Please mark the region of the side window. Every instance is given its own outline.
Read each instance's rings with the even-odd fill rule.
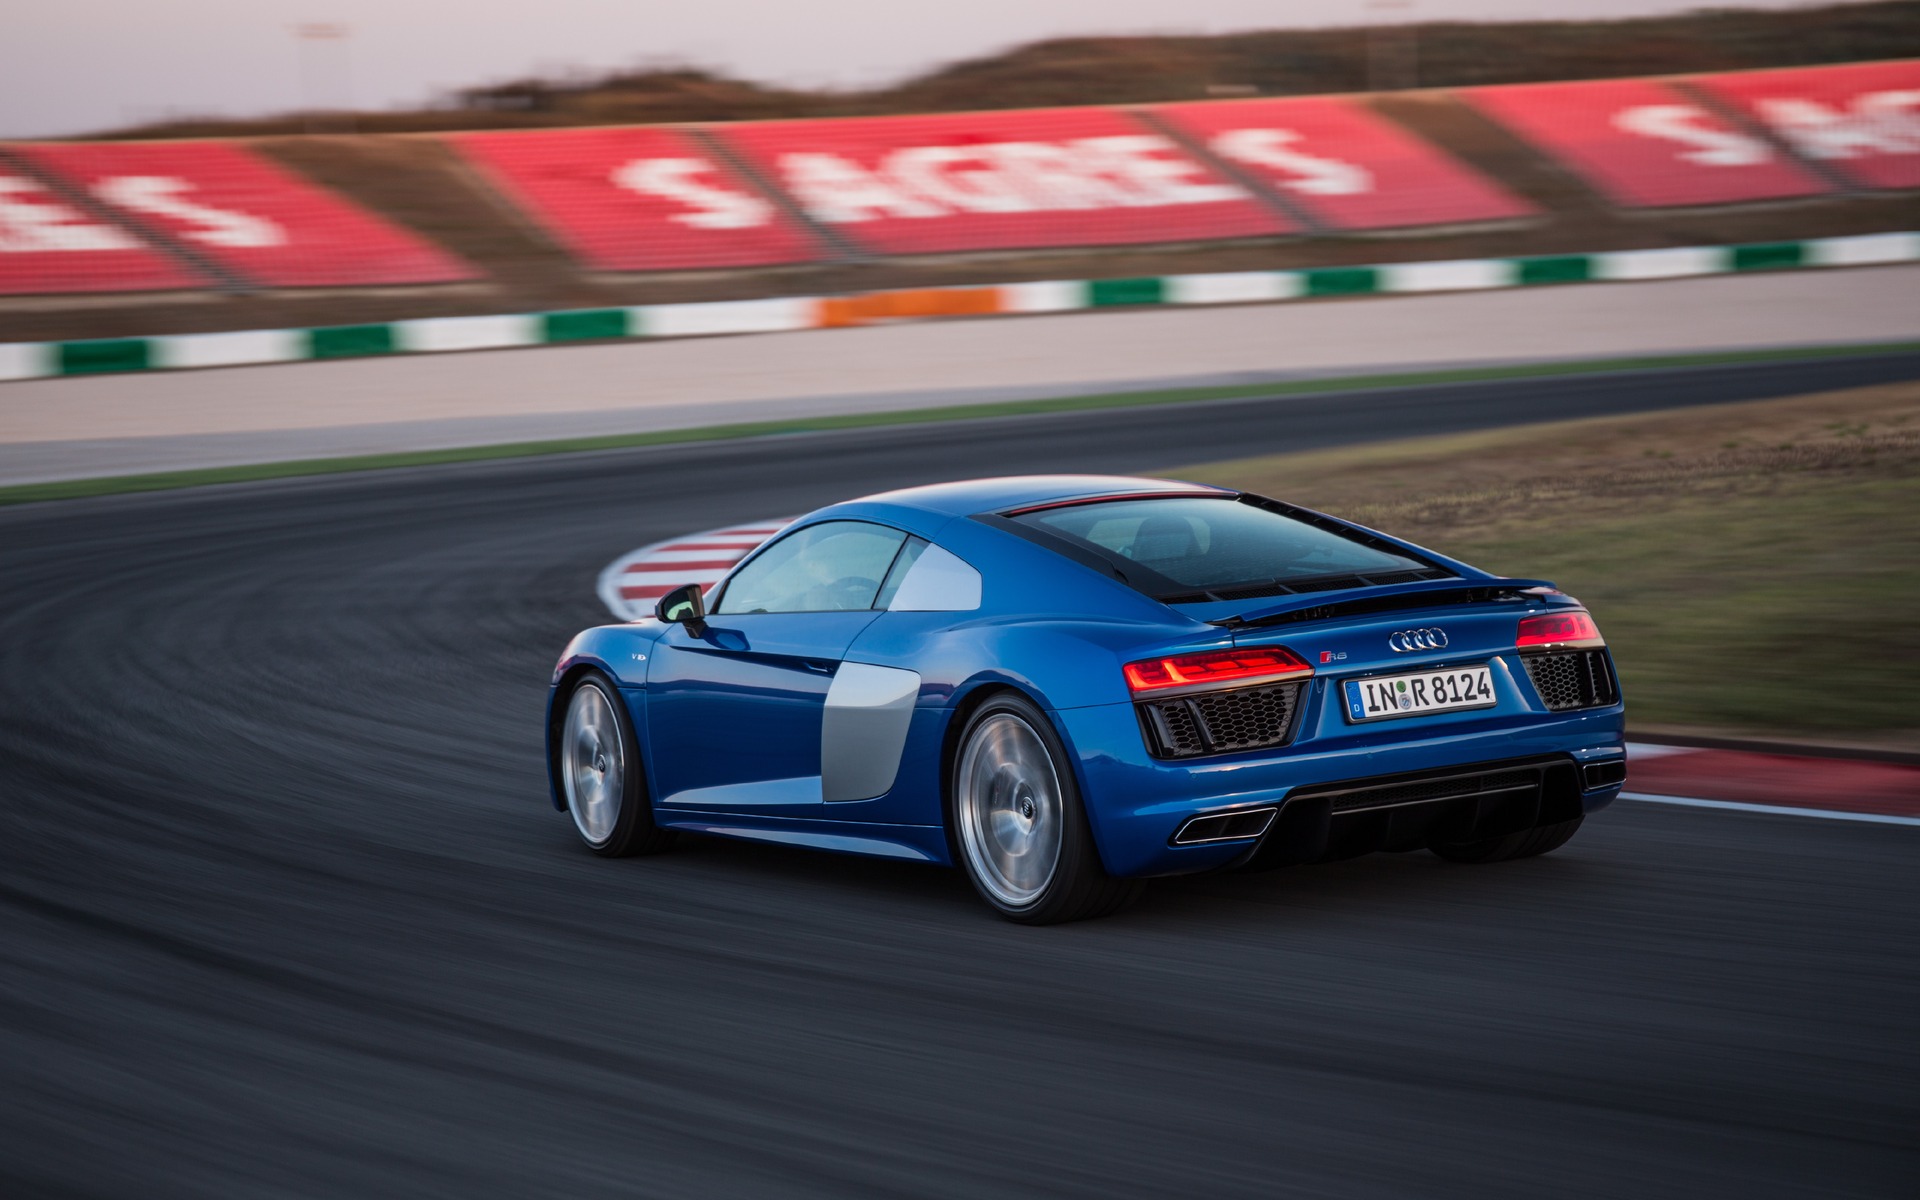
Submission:
[[[982,600],[982,577],[976,569],[945,549],[912,539],[918,546],[911,544],[902,553],[883,591],[881,605],[894,612],[922,611],[959,612],[978,610]]]
[[[906,535],[899,531],[861,521],[829,521],[796,530],[762,552],[731,578],[716,612],[720,614],[779,613],[860,610],[871,608]]]
[[[890,607],[909,571],[929,545],[923,538],[910,536],[896,558],[873,605],[876,609],[885,609]]]

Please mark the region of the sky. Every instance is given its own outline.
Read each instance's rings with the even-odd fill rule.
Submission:
[[[1642,15],[1704,7],[1797,8],[1805,0],[928,0],[349,0],[22,0],[0,17],[0,137],[58,136],[183,115],[253,116],[317,106],[379,108],[415,105],[449,89],[528,75],[602,70],[662,61],[689,62],[764,82],[803,86],[868,86],[909,76],[929,67],[1046,37],[1111,34],[1196,33],[1436,19],[1540,19]],[[345,42],[300,44],[294,30],[314,22],[347,26]]]

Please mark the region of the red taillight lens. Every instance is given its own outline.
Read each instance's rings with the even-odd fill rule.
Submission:
[[[1520,620],[1515,645],[1519,648],[1551,645],[1598,646],[1605,644],[1589,613],[1576,610],[1525,617]]]
[[[1203,686],[1303,678],[1313,674],[1313,667],[1295,653],[1283,647],[1268,647],[1192,653],[1151,659],[1125,664],[1124,673],[1130,689],[1136,693]]]

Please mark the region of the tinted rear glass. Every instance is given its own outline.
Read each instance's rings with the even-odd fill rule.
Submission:
[[[1014,516],[1014,521],[1059,537],[1110,562],[1137,585],[1156,584],[1146,590],[1213,591],[1320,577],[1388,573],[1429,568],[1430,564],[1352,535],[1319,526],[1254,503],[1229,498],[1173,497],[1108,501],[1039,510]],[[1138,566],[1160,578],[1133,578],[1129,566]]]

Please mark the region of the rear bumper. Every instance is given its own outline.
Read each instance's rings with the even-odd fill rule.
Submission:
[[[1389,739],[1317,747],[1311,739],[1279,749],[1180,762],[1149,758],[1131,703],[1062,710],[1053,714],[1072,749],[1092,829],[1107,869],[1118,876],[1147,876],[1205,871],[1257,859],[1269,865],[1421,845],[1436,832],[1453,839],[1467,830],[1488,836],[1514,823],[1564,819],[1604,807],[1621,791],[1610,767],[1585,772],[1584,767],[1624,761],[1623,708],[1619,705],[1562,714],[1499,714],[1427,724],[1401,723]],[[1451,794],[1445,786],[1423,798],[1417,788],[1390,804],[1385,792],[1335,806],[1335,786],[1408,784],[1499,770],[1538,771],[1537,783],[1499,797]],[[1279,810],[1269,825],[1249,820],[1240,828],[1265,828],[1261,836],[1174,844],[1175,835],[1195,816],[1264,808]]]

